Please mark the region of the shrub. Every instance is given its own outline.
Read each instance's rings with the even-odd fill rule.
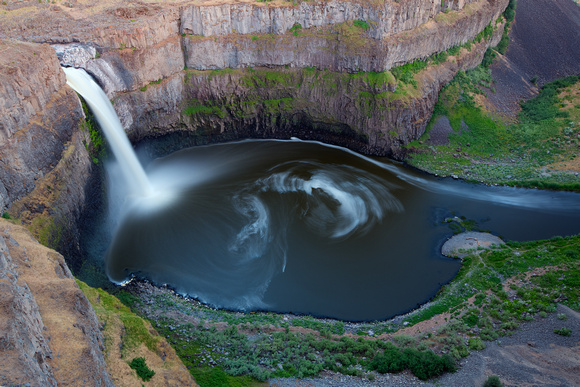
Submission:
[[[300,23],[294,23],[294,25],[288,30],[293,33],[294,36],[298,36],[303,27],[302,26]]]
[[[510,0],[508,5],[503,14],[507,22],[512,22],[515,16],[515,9],[517,4],[517,0]]]
[[[130,365],[131,368],[135,370],[138,376],[144,381],[149,381],[155,374],[155,372],[148,367],[145,362],[145,360],[142,356],[138,358],[134,358],[129,365]]]
[[[488,67],[492,64],[493,60],[496,56],[497,55],[495,51],[493,49],[489,48],[488,48],[485,53],[483,58],[482,65],[487,68]]]
[[[388,346],[383,354],[379,354],[374,357],[369,366],[370,370],[375,370],[381,373],[393,373],[400,372],[408,368],[416,376],[423,381],[441,375],[446,372],[454,372],[457,368],[455,362],[451,356],[447,355],[439,356],[431,351],[420,351],[416,349],[408,348],[401,352],[400,350],[393,346]]]
[[[503,387],[503,385],[500,380],[498,376],[494,375],[491,376],[490,375],[486,381],[485,381],[483,386],[486,387]]]
[[[401,354],[400,350],[393,346],[391,346],[385,349],[384,353],[376,355],[373,359],[370,364],[370,369],[375,370],[381,373],[395,373],[400,372],[407,368],[408,365],[406,359]]]
[[[502,36],[500,41],[496,47],[497,51],[502,54],[505,54],[507,50],[509,43],[509,35],[506,33],[505,32]]]
[[[370,26],[366,21],[362,20],[354,20],[353,24],[357,27],[362,29],[366,31],[367,30],[371,27]]]
[[[486,346],[484,342],[478,337],[474,338],[470,338],[468,342],[469,345],[469,349],[474,350],[481,350],[485,349]]]
[[[460,52],[461,46],[456,46],[452,47],[447,50],[448,54],[454,56],[458,54]]]
[[[568,328],[563,327],[563,328],[558,329],[554,329],[554,333],[555,333],[562,336],[567,336],[565,337],[571,336],[572,330]]]
[[[7,213],[9,212],[5,212],[2,214],[2,218],[10,220],[8,219],[11,219],[11,216]]]
[[[580,81],[580,75],[575,75],[547,83],[543,86],[538,96],[529,100],[521,105],[522,111],[520,114],[521,121],[534,122],[560,117],[567,117],[567,112],[560,111],[557,105],[559,100],[557,95],[560,89],[567,87]]]

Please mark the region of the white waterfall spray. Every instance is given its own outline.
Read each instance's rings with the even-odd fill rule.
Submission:
[[[123,129],[120,121],[113,107],[105,93],[103,91],[83,69],[63,68],[67,78],[67,84],[69,85],[85,99],[99,123],[115,156],[118,160],[124,176],[133,194],[139,196],[150,196],[153,190],[149,181],[140,163],[137,158],[129,141]]]

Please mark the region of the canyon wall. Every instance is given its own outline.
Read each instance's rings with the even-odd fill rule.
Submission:
[[[308,68],[299,69],[267,68],[203,71],[191,70],[148,86],[145,90],[121,94],[114,99],[114,105],[124,125],[135,140],[148,136],[157,136],[172,132],[187,130],[198,134],[197,144],[241,138],[287,138],[291,136],[334,143],[367,154],[401,156],[406,144],[422,135],[442,86],[451,80],[458,70],[470,68],[480,63],[487,45],[498,40],[501,34],[497,34],[490,41],[472,45],[471,50],[464,48],[445,62],[431,66],[415,75],[416,85],[399,83],[391,73],[344,73]]]
[[[316,2],[300,1],[290,5],[284,2],[269,4],[265,3],[243,2],[217,4],[195,4],[181,8],[181,33],[206,36],[237,34],[284,34],[296,24],[300,24],[303,28],[324,27],[355,20],[363,20],[369,22],[372,27],[368,35],[374,38],[382,39],[390,35],[416,28],[442,12],[457,11],[475,0],[428,1],[416,0],[374,2],[336,1],[317,1]]]
[[[348,21],[332,24],[325,24],[326,28],[315,27],[295,29],[293,33],[279,34],[266,33],[240,34],[240,33],[202,35],[186,35],[183,41],[187,67],[197,70],[270,66],[313,67],[335,71],[360,72],[379,72],[388,70],[393,67],[427,57],[472,40],[493,20],[497,18],[502,9],[492,1],[480,1],[466,5],[462,11],[454,12],[440,13],[413,29],[400,29],[393,26],[388,34],[384,33],[386,27],[381,29],[380,38],[376,37],[379,23],[368,22],[367,26],[360,27]],[[380,19],[378,10],[374,9],[374,14],[366,14],[367,18],[361,16],[362,20]],[[225,23],[226,29],[234,29],[235,22]]]
[[[66,78],[60,67],[53,48],[46,44],[41,45],[10,40],[0,42],[0,86],[4,100],[0,120],[0,213],[11,205],[11,213],[33,227],[37,236],[45,242],[56,247],[67,240],[71,243],[74,227],[83,205],[85,184],[92,168],[86,147],[88,134],[83,130],[84,114],[77,95],[66,84]]]

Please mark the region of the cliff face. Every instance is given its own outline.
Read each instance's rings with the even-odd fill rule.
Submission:
[[[80,385],[113,386],[106,369],[103,355],[104,343],[97,318],[87,299],[76,284],[61,255],[37,243],[25,228],[0,219],[0,324],[0,383],[9,385],[29,383],[34,386]]]
[[[496,19],[503,8],[499,5],[505,1],[481,0],[475,3],[467,5],[463,11],[442,13],[410,29],[399,29],[397,23],[377,23],[369,22],[367,30],[343,19],[347,13],[341,13],[334,24],[323,24],[309,23],[312,27],[295,29],[293,33],[283,34],[276,29],[277,34],[258,31],[254,34],[237,32],[225,35],[221,33],[187,35],[183,41],[187,67],[198,70],[268,66],[313,67],[334,71],[363,72],[371,71],[378,72],[385,71],[398,65],[421,59],[474,39],[491,21]],[[239,31],[235,27],[246,18],[232,20],[233,15],[229,15],[224,23],[218,24],[221,29]],[[378,19],[385,12],[372,8],[374,13],[366,13],[362,20]],[[289,24],[295,19],[290,16],[282,16],[276,21]],[[410,20],[417,22],[423,18],[418,17]],[[317,15],[326,16],[321,10]],[[413,2],[403,2],[400,4],[410,4]],[[394,16],[390,12],[385,15]]]
[[[461,10],[465,5],[476,0],[427,1],[419,0],[404,0],[400,1],[353,2],[347,1],[321,1],[315,2],[301,1],[292,5],[281,2],[270,5],[246,1],[233,4],[198,4],[186,6],[181,9],[181,33],[205,36],[214,36],[235,34],[284,34],[296,24],[300,24],[303,28],[324,27],[355,20],[365,20],[373,26],[367,35],[375,39],[382,39],[390,35],[416,28],[443,11]]]
[[[12,41],[0,42],[0,86],[4,100],[0,110],[0,212],[4,211],[7,206],[39,189],[40,182],[52,180],[44,185],[52,195],[44,195],[44,200],[31,205],[30,211],[37,213],[49,212],[53,215],[57,208],[66,208],[62,215],[70,221],[71,209],[78,205],[83,199],[84,180],[90,171],[90,162],[82,141],[84,137],[78,126],[83,114],[77,95],[66,84],[66,78],[61,70],[53,49],[48,45],[42,45]],[[51,177],[69,157],[77,160],[73,163],[69,163],[68,168],[61,178],[55,180]],[[74,176],[79,183],[77,187],[67,186],[68,182],[75,183],[65,178]],[[69,192],[78,194],[71,204]]]
[[[452,79],[458,70],[474,67],[480,62],[487,46],[499,40],[501,28],[490,41],[474,44],[469,51],[464,48],[445,62],[429,67],[416,75],[416,85],[399,83],[391,73],[366,73],[348,74],[307,68],[303,69],[261,68],[240,70],[202,71],[190,70],[157,84],[148,86],[146,90],[121,94],[113,102],[125,127],[129,128],[134,139],[181,130],[194,131],[211,141],[250,137],[264,138],[297,136],[304,139],[315,139],[345,146],[367,154],[400,156],[404,145],[421,136],[427,123],[441,87]]]

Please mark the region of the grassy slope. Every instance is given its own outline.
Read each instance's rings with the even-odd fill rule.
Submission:
[[[90,287],[77,279],[77,283],[92,305],[102,326],[103,334],[105,338],[105,358],[108,369],[116,385],[129,386],[133,385],[140,386],[144,381],[130,368],[130,363],[133,359],[141,357],[145,359],[146,365],[156,373],[146,385],[156,386],[177,385],[191,386],[195,383],[173,350],[163,337],[159,336],[150,323],[134,313],[114,296],[102,290]]]
[[[477,101],[484,97],[484,91],[494,92],[488,68],[480,67],[465,73],[461,73],[442,92],[431,121],[423,137],[409,145],[410,154],[407,161],[412,166],[443,176],[454,175],[463,179],[491,184],[504,184],[517,186],[574,190],[580,190],[580,167],[578,154],[580,137],[580,77],[571,77],[545,85],[537,97],[523,104],[518,123],[507,124],[485,111]],[[447,116],[454,132],[449,135],[449,142],[445,145],[431,145],[429,139],[434,123],[443,116]]]

